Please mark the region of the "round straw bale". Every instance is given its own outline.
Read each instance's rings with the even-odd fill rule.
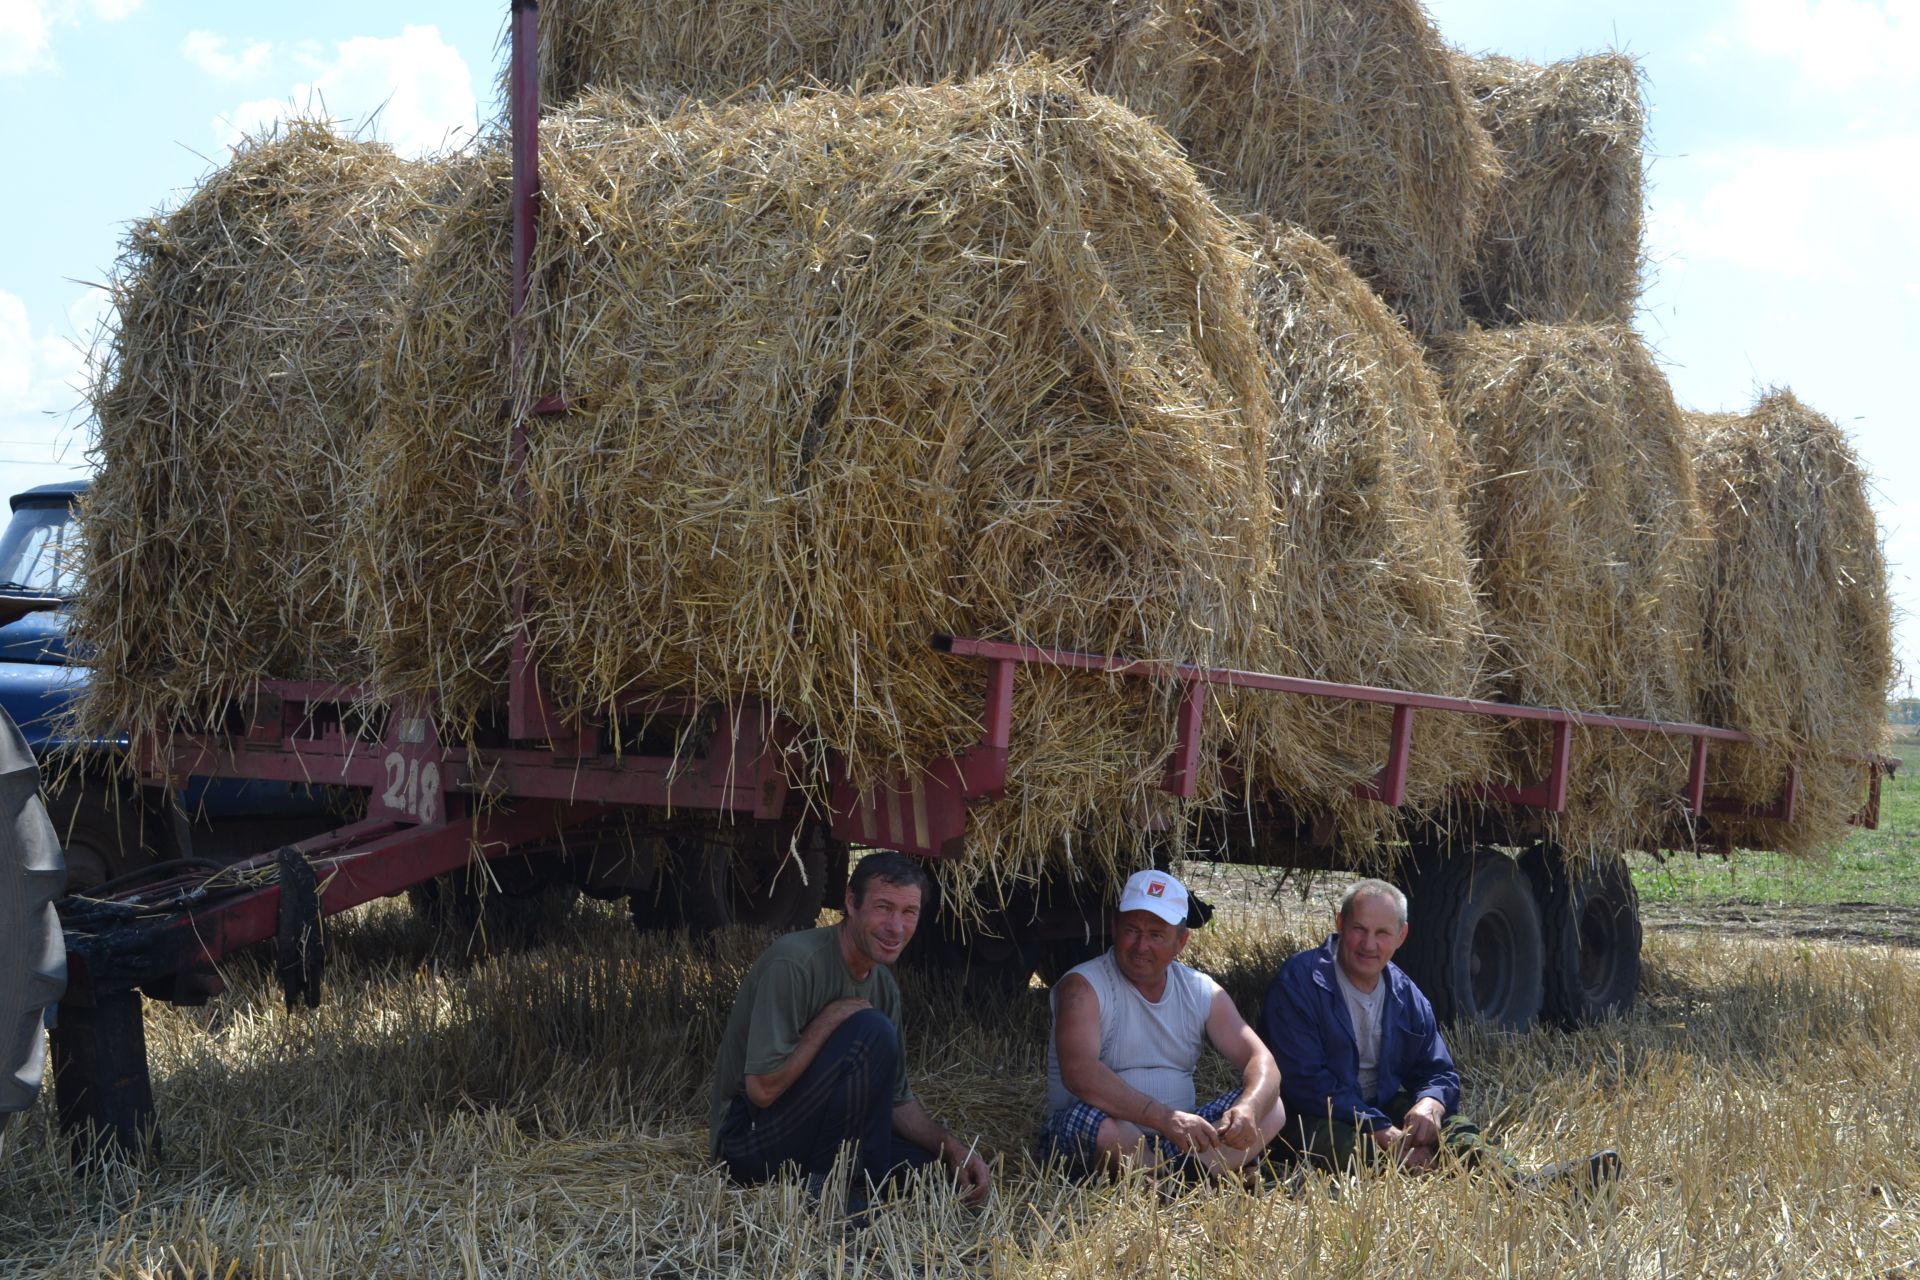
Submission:
[[[1642,260],[1644,114],[1638,65],[1626,54],[1610,52],[1541,66],[1504,57],[1457,57],[1461,77],[1499,154],[1502,172],[1493,194],[1467,292],[1467,308],[1476,318],[1498,326],[1530,321],[1553,324],[1630,320],[1639,294]]]
[[[974,633],[1095,651],[1209,662],[1248,601],[1264,512],[1254,423],[1267,395],[1237,232],[1157,128],[1037,63],[955,85],[630,119],[599,99],[548,125],[525,380],[509,385],[505,327],[507,170],[497,157],[413,274],[372,445],[359,560],[370,578],[364,609],[386,693],[434,690],[456,733],[494,709],[503,688],[516,548],[522,545],[534,637],[554,694],[571,710],[612,717],[638,689],[763,700],[807,729],[797,749],[818,764],[831,749],[867,778],[961,750],[978,736],[983,672],[929,648],[934,633]],[[1140,682],[1027,672],[1017,683],[1014,771],[1007,801],[982,820],[968,853],[1003,870],[1090,825],[1120,821],[1152,792],[1172,741],[1171,692]],[[505,460],[515,415],[531,434],[526,525],[517,520]],[[536,419],[526,407],[543,394],[564,396],[567,415]]]
[[[1801,782],[1793,821],[1732,821],[1729,828],[1740,843],[1795,854],[1819,852],[1840,841],[1865,798],[1864,756],[1884,745],[1886,701],[1895,678],[1890,599],[1884,562],[1863,468],[1838,425],[1785,390],[1771,390],[1747,414],[1694,415],[1690,420],[1704,509],[1713,538],[1707,600],[1703,699],[1706,718],[1754,734],[1759,746],[1714,747],[1710,780],[1714,791],[1758,807],[1770,806],[1781,792],[1788,764],[1797,762]]]
[[[1244,662],[1258,669],[1339,682],[1383,685],[1456,696],[1477,696],[1485,643],[1461,514],[1465,470],[1452,425],[1418,346],[1361,279],[1326,244],[1297,229],[1260,230],[1253,291],[1273,399],[1266,465],[1273,515],[1269,573],[1259,596],[1259,628]],[[1312,698],[1256,694],[1239,698],[1235,740],[1252,781],[1309,813],[1333,813],[1349,837],[1372,835],[1387,811],[1351,798],[1352,785],[1367,781],[1386,759],[1390,712]],[[1458,784],[1487,780],[1489,737],[1478,720],[1430,712],[1418,718],[1409,801],[1433,808]]]
[[[1454,59],[1416,0],[833,0],[738,0],[718,7],[661,0],[548,0],[540,12],[543,96],[558,103],[597,85],[672,84],[706,96],[777,92],[812,84],[845,86],[923,83],[976,74],[1004,60],[1040,52],[1057,62],[1081,64],[1088,85],[1157,120],[1187,146],[1195,164],[1227,198],[1332,239],[1420,334],[1459,327],[1460,298],[1497,167],[1492,147],[1457,77]]]
[[[1454,419],[1476,472],[1468,507],[1501,693],[1511,701],[1644,718],[1691,721],[1702,618],[1703,530],[1684,423],[1663,374],[1633,332],[1623,326],[1527,326],[1453,338],[1437,348]],[[1568,809],[1554,825],[1558,840],[1569,853],[1616,853],[1625,848],[1659,846],[1684,789],[1689,759],[1685,746],[1658,736],[1597,729],[1576,731]],[[1514,783],[1534,782],[1547,768],[1543,729],[1516,723],[1506,764]]]
[[[346,625],[340,534],[361,439],[374,415],[373,359],[385,341],[392,296],[445,200],[440,166],[398,158],[386,146],[339,137],[321,122],[295,120],[245,142],[174,211],[134,224],[113,274],[114,323],[89,394],[99,425],[99,472],[85,510],[88,573],[77,611],[78,637],[95,655],[80,714],[101,733],[174,721],[202,722],[262,676],[347,680],[363,674],[360,651]]]

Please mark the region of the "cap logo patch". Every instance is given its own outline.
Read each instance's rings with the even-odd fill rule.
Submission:
[[[1154,881],[1150,883],[1147,891],[1148,895],[1154,897],[1164,897],[1165,883],[1160,881]]]

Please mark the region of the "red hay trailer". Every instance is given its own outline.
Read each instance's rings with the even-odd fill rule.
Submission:
[[[325,959],[320,919],[488,860],[506,893],[566,882],[598,896],[628,895],[652,922],[709,927],[739,921],[785,928],[809,922],[844,882],[850,844],[939,858],[958,853],[971,804],[1000,793],[1007,778],[1009,729],[1023,669],[1039,666],[1156,682],[1180,690],[1179,742],[1161,786],[1192,797],[1201,765],[1200,725],[1211,688],[1370,704],[1391,721],[1388,755],[1361,795],[1400,807],[1425,716],[1466,715],[1537,727],[1551,747],[1548,772],[1528,787],[1486,788],[1460,799],[1465,824],[1407,849],[1419,941],[1405,955],[1444,1015],[1521,1026],[1542,1012],[1569,1022],[1630,1004],[1638,977],[1639,927],[1631,884],[1617,865],[1579,877],[1542,845],[1541,815],[1563,810],[1576,771],[1575,726],[1688,739],[1692,752],[1683,843],[1714,845],[1717,815],[1792,817],[1796,775],[1763,815],[1707,796],[1707,763],[1713,746],[1750,740],[1733,728],[1649,721],[956,637],[927,641],[981,674],[980,740],[966,752],[864,792],[836,770],[824,814],[795,786],[787,753],[801,729],[753,701],[702,706],[677,698],[635,697],[611,723],[562,723],[551,714],[525,628],[515,623],[507,715],[472,746],[440,741],[430,706],[379,706],[364,688],[267,681],[218,734],[133,732],[130,760],[148,786],[176,788],[189,778],[222,777],[323,784],[364,794],[364,818],[323,835],[219,865],[184,856],[108,882],[86,897],[60,899],[63,874],[25,745],[0,741],[0,1112],[30,1105],[41,1077],[41,1016],[51,1028],[52,1074],[61,1126],[137,1148],[155,1132],[142,1029],[142,997],[197,1005],[222,991],[220,961],[240,949],[271,942],[288,1002],[318,1003]],[[1104,944],[1100,887],[1037,889],[965,935],[923,925],[932,958],[968,965],[977,982],[1025,987],[1036,969],[1049,978]],[[537,210],[535,0],[512,3],[514,360]],[[1273,802],[1222,816],[1202,845],[1221,860],[1304,867],[1338,866],[1329,823]],[[1885,760],[1863,758],[1863,825],[1874,826]],[[524,466],[526,435],[516,427],[512,465]],[[525,588],[515,586],[516,618],[525,615]],[[565,413],[552,397],[535,414]]]

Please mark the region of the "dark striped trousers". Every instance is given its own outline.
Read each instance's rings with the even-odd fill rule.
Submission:
[[[767,1108],[756,1107],[743,1094],[735,1097],[720,1130],[720,1149],[731,1177],[742,1184],[770,1180],[782,1166],[794,1166],[801,1175],[827,1175],[844,1146],[854,1146],[854,1188],[862,1186],[862,1177],[876,1185],[932,1160],[933,1155],[898,1137],[892,1130],[893,1099],[902,1059],[901,1038],[892,1023],[878,1010],[867,1009],[850,1016],[836,1029],[800,1077]]]

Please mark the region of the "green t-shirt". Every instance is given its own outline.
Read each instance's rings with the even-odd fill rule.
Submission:
[[[710,1130],[713,1156],[719,1157],[719,1132],[733,1098],[744,1092],[746,1074],[765,1075],[778,1070],[792,1054],[805,1027],[829,1003],[847,997],[860,997],[901,1028],[901,1003],[898,985],[888,967],[876,963],[864,980],[855,981],[841,954],[837,926],[826,926],[784,935],[762,953],[742,983],[717,1052],[711,1097]],[[911,1100],[903,1057],[895,1089],[895,1104]]]

